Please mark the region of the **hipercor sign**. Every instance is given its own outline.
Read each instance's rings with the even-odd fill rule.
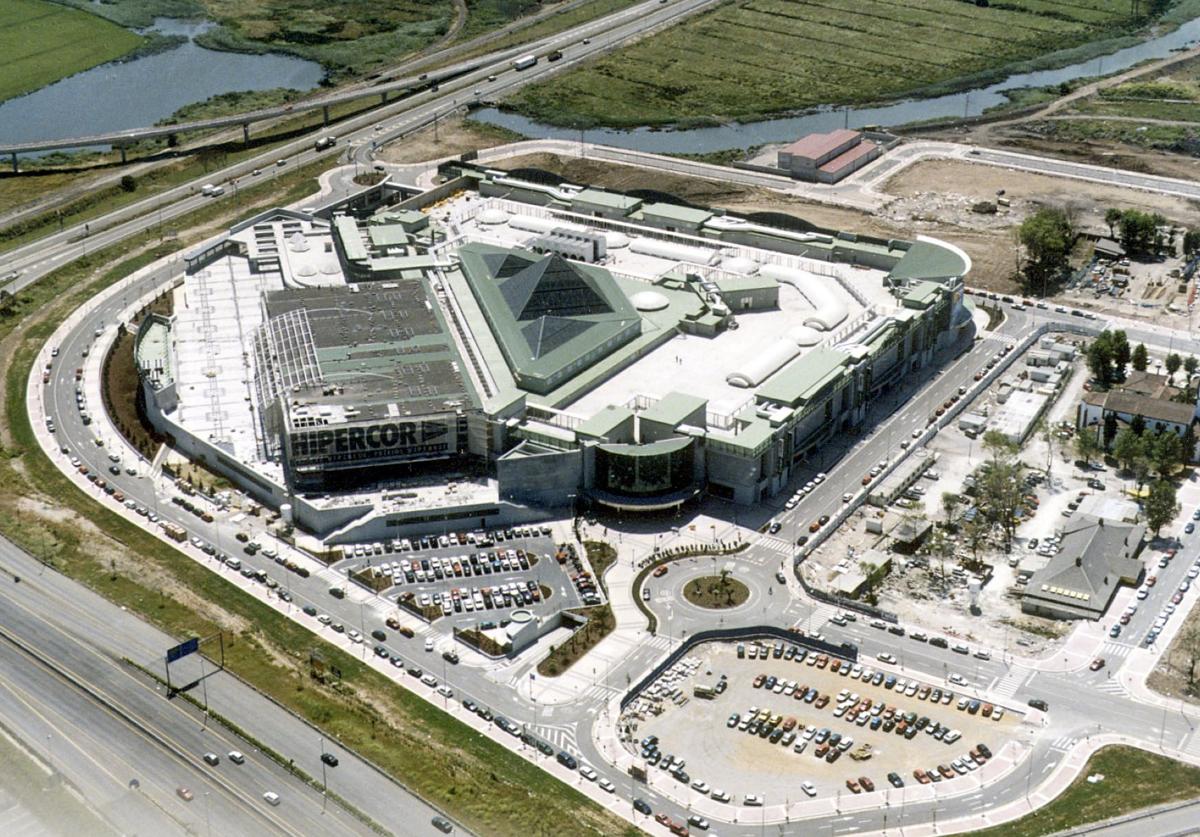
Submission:
[[[289,440],[289,456],[294,467],[309,463],[334,464],[363,462],[378,459],[393,461],[434,457],[454,452],[452,429],[455,425],[445,419],[423,419],[400,422],[384,422],[368,425],[353,425],[300,430],[293,433]]]

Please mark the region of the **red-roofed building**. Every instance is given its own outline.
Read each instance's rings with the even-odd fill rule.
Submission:
[[[793,178],[829,183],[835,183],[880,155],[881,149],[877,144],[864,138],[861,132],[847,129],[839,129],[828,133],[815,133],[807,135],[778,150],[778,167],[789,172]]]

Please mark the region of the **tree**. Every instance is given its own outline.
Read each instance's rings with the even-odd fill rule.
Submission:
[[[1046,293],[1046,286],[1049,279],[1062,273],[1066,268],[1074,234],[1069,218],[1063,210],[1048,207],[1039,209],[1024,220],[1018,230],[1018,238],[1026,256],[1024,272],[1029,283],[1033,285],[1041,285],[1042,295]]]
[[[985,432],[983,439],[983,446],[992,458],[994,464],[1014,457],[1019,448],[1003,434],[995,430]]]
[[[1116,238],[1115,226],[1120,223],[1122,215],[1121,210],[1115,207],[1109,207],[1105,213],[1104,220],[1109,229],[1109,234],[1110,238]]]
[[[1131,470],[1135,460],[1145,455],[1145,444],[1140,436],[1128,428],[1124,428],[1117,434],[1112,446],[1112,453],[1119,463],[1127,470]]]
[[[1200,230],[1187,230],[1184,235],[1182,247],[1184,256],[1190,258],[1200,253]]]
[[[1089,371],[1102,388],[1107,388],[1113,381],[1113,374],[1112,370],[1113,354],[1108,341],[1101,339],[1103,334],[1089,345],[1086,350],[1086,360]]]
[[[1165,225],[1165,218],[1158,214],[1151,214],[1132,209],[1122,210],[1119,223],[1121,244],[1130,254],[1147,255],[1162,247],[1163,241],[1158,227]]]
[[[1148,365],[1148,352],[1144,344],[1140,344],[1133,350],[1131,358],[1131,363],[1135,371],[1144,372]]]
[[[1127,368],[1131,360],[1132,352],[1124,330],[1117,330],[1111,333],[1110,344],[1113,353],[1114,373],[1115,380],[1124,381],[1127,376]]]
[[[1161,478],[1166,478],[1175,472],[1183,463],[1183,443],[1179,436],[1169,430],[1160,433],[1152,439],[1150,455],[1153,466]]]
[[[1147,524],[1153,531],[1156,538],[1161,528],[1168,523],[1178,514],[1180,507],[1176,500],[1176,490],[1173,484],[1165,480],[1158,480],[1151,484],[1149,493],[1144,503],[1144,509],[1147,519]]]
[[[1092,460],[1103,450],[1093,428],[1085,427],[1077,433],[1073,443],[1076,455],[1090,465]]]
[[[1168,354],[1166,361],[1166,368],[1169,378],[1173,379],[1174,375],[1182,365],[1183,361],[1179,354],[1175,353]]]
[[[947,522],[953,521],[954,513],[958,505],[961,503],[962,499],[960,495],[952,492],[943,492],[941,499],[943,509],[946,515]]]
[[[1047,454],[1045,473],[1048,480],[1051,476],[1052,466],[1054,454],[1058,443],[1058,439],[1053,428],[1046,420],[1044,416],[1038,421],[1037,427],[1037,431],[1046,445]]]
[[[1189,378],[1195,374],[1200,366],[1200,359],[1198,359],[1192,355],[1188,355],[1183,362],[1184,369]]]
[[[990,525],[981,514],[977,514],[972,519],[968,521],[963,528],[963,532],[966,542],[972,553],[973,559],[977,561],[980,547],[986,540],[990,532]]]
[[[121,177],[119,183],[120,187],[123,191],[131,193],[135,191],[137,187],[137,180],[131,175],[126,174]]]
[[[1118,424],[1114,413],[1107,413],[1104,415],[1103,432],[1103,443],[1106,450],[1110,448],[1113,444],[1118,431]]]
[[[1186,659],[1187,693],[1193,696],[1197,694],[1197,672],[1200,667],[1200,621],[1188,621],[1176,640],[1176,646]]]

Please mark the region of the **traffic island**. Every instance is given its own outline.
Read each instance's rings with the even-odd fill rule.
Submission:
[[[749,596],[749,589],[745,584],[733,578],[726,572],[718,576],[708,575],[695,578],[688,582],[683,589],[684,598],[690,603],[699,607],[717,610],[735,608],[746,602]]]

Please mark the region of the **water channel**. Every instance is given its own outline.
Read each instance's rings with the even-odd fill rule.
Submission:
[[[1086,77],[1123,70],[1147,60],[1166,57],[1174,51],[1192,46],[1200,37],[1200,18],[1192,19],[1171,32],[1104,56],[1060,68],[1012,75],[1002,81],[972,90],[922,99],[911,99],[873,107],[837,109],[827,108],[799,115],[748,123],[732,123],[721,126],[674,130],[635,129],[631,130],[589,129],[583,134],[585,141],[653,153],[705,153],[734,148],[748,148],[769,143],[790,141],[806,133],[846,127],[859,128],[870,125],[895,126],[934,118],[974,116],[1009,100],[1001,91],[1019,88],[1044,87]],[[506,128],[530,138],[579,140],[581,131],[538,123],[522,115],[488,107],[472,113],[474,119]]]
[[[154,125],[180,108],[227,92],[281,88],[310,90],[320,82],[324,71],[318,63],[280,54],[253,55],[209,50],[194,43],[194,37],[215,25],[210,22],[158,18],[148,32],[187,37],[186,42],[162,52],[127,61],[104,64],[69,77],[28,94],[0,103],[0,143],[14,143],[93,134]]]

